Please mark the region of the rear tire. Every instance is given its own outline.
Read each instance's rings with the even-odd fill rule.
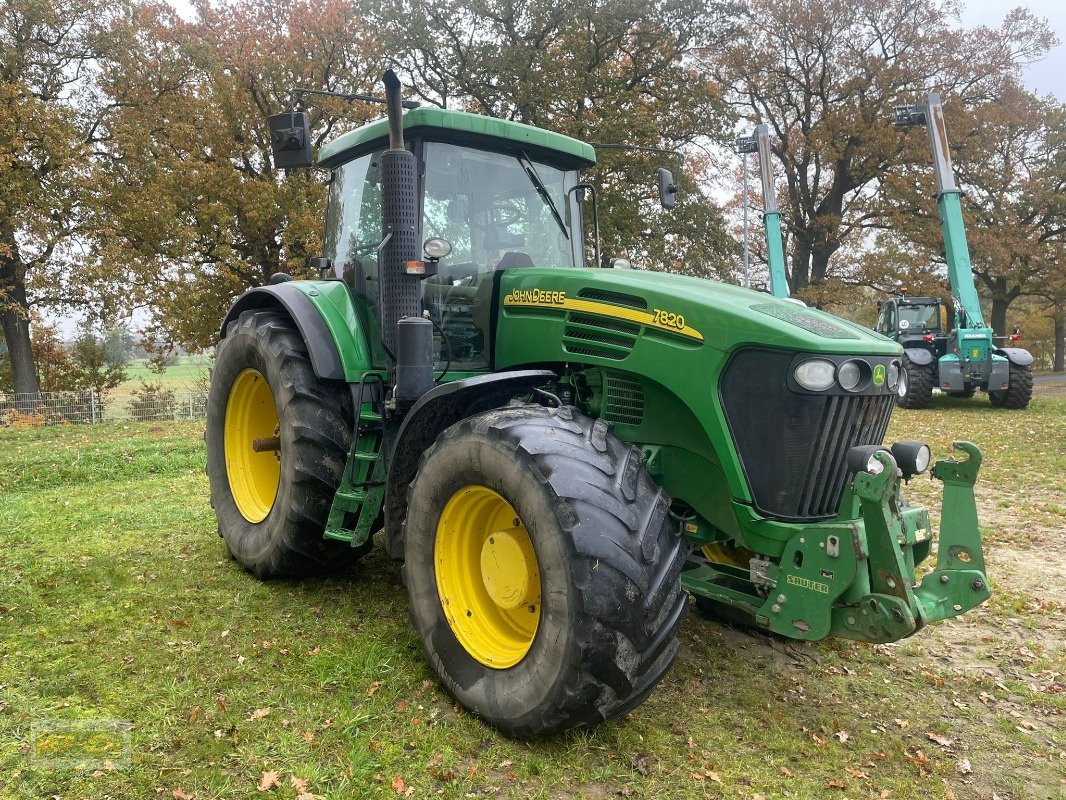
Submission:
[[[643,702],[673,662],[679,647],[676,636],[686,605],[679,579],[684,560],[680,537],[668,517],[669,497],[647,476],[643,453],[608,434],[606,422],[586,418],[569,407],[550,410],[539,406],[513,405],[468,418],[445,430],[425,454],[409,490],[407,518],[404,523],[404,579],[411,598],[411,615],[429,660],[450,693],[467,708],[509,736],[523,738],[618,718]],[[466,535],[452,517],[455,499],[487,490],[509,503],[516,515],[514,530],[524,529],[533,551],[530,585],[536,585],[517,608],[540,614],[523,652],[501,651],[501,669],[487,665],[486,649],[463,644],[479,601],[456,603],[454,596],[441,599],[456,566],[440,558],[450,539]],[[484,586],[488,597],[493,576],[473,561],[468,587]],[[475,541],[483,541],[481,566],[493,537],[488,532]]]
[[[1008,381],[1008,389],[1001,391],[989,391],[990,403],[996,407],[1015,410],[1020,410],[1028,407],[1033,393],[1033,380],[1030,365],[1020,366],[1010,362]]]
[[[919,365],[910,360],[908,356],[904,355],[902,362],[905,384],[902,393],[897,394],[897,403],[901,408],[916,409],[929,408],[932,402],[933,378],[933,365]]]
[[[314,374],[304,342],[289,318],[278,312],[250,311],[242,313],[219,346],[207,403],[206,448],[211,497],[220,533],[233,557],[260,579],[319,574],[344,566],[359,556],[347,543],[323,539],[324,526],[347,458],[352,432],[351,400],[345,383],[319,380]],[[247,378],[265,381],[270,391],[261,396],[272,398],[280,443],[280,470],[275,464],[276,486],[272,504],[269,491],[244,490],[239,472],[259,469],[274,453],[251,454],[251,443],[234,436],[234,427],[240,424],[240,403]],[[261,498],[260,513],[249,513],[257,507],[254,501]],[[255,431],[255,437],[270,433]]]

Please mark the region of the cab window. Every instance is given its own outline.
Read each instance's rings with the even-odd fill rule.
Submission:
[[[494,273],[503,270],[537,266],[570,267],[580,264],[582,242],[579,207],[570,208],[573,196],[569,191],[577,182],[577,171],[566,171],[520,154],[492,152],[437,142],[427,142],[424,147],[423,238],[440,237],[451,242],[452,252],[440,261],[437,275],[424,281],[424,304],[447,338],[441,345],[440,359],[451,358],[453,370],[484,370],[489,366],[490,316]]]
[[[324,255],[331,260],[332,277],[344,279],[354,291],[364,296],[371,309],[376,309],[378,301],[378,250],[382,237],[380,150],[353,160],[335,169],[329,187],[326,221]]]

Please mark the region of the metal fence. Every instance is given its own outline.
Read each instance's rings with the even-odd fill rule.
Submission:
[[[172,389],[142,390],[130,392],[107,392],[102,394],[94,391],[56,392],[33,394],[0,394],[0,427],[31,427],[60,424],[96,424],[125,421],[155,421],[200,419],[206,416],[206,392],[202,390]]]

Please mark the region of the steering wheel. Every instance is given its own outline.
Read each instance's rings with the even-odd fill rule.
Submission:
[[[489,209],[492,213],[493,223],[497,226],[508,227],[522,222],[522,214],[521,210],[510,204],[502,204],[498,200]]]

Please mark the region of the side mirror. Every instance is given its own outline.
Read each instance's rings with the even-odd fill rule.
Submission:
[[[305,113],[293,111],[272,115],[268,118],[274,164],[276,168],[287,168],[308,167],[312,165],[311,142],[308,117]]]
[[[677,189],[671,172],[664,168],[657,169],[657,177],[659,198],[662,208],[669,210],[673,208],[676,204],[676,199]]]
[[[308,270],[313,272],[317,271],[319,275],[324,277],[330,270],[332,265],[330,259],[322,257],[308,257],[306,260],[306,266]]]

